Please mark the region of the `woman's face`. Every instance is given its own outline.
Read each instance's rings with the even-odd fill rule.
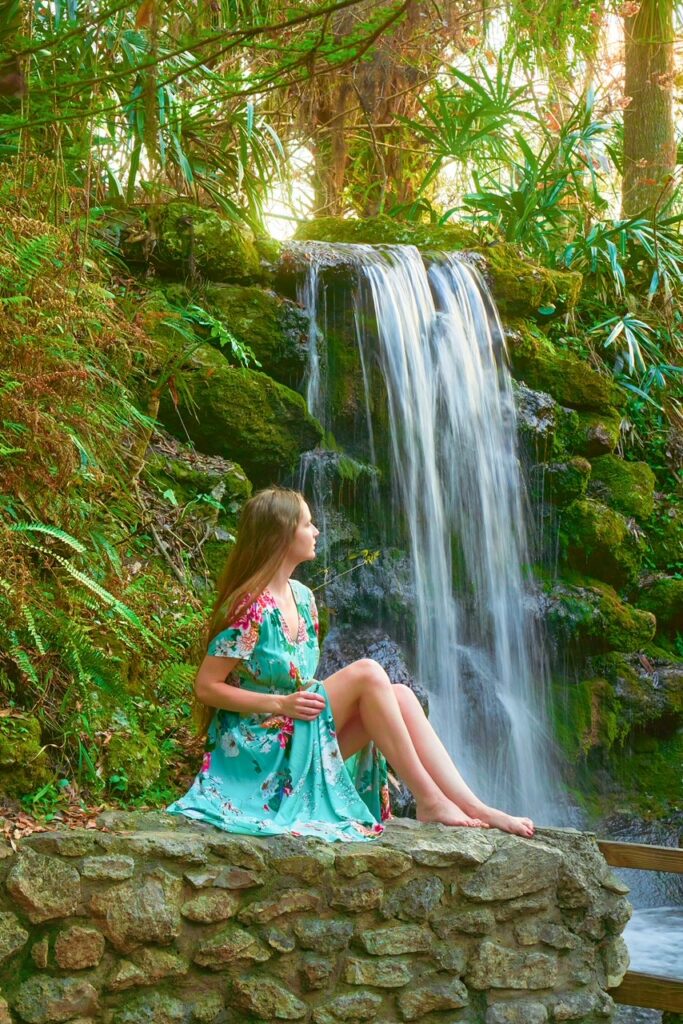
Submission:
[[[292,540],[288,554],[290,559],[297,564],[303,561],[315,558],[315,542],[320,532],[312,522],[310,509],[304,500],[298,524]]]

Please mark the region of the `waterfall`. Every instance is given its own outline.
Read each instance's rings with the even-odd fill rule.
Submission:
[[[376,434],[369,385],[369,368],[375,360],[384,379],[389,421],[391,477],[390,541],[409,548],[416,600],[415,662],[417,678],[429,690],[432,721],[467,782],[483,799],[516,813],[529,813],[542,823],[560,822],[560,813],[553,806],[560,788],[553,785],[552,740],[548,724],[546,662],[526,575],[529,557],[525,526],[526,502],[517,450],[516,417],[502,326],[486,284],[476,267],[458,257],[438,254],[425,260],[415,247],[307,243],[302,246],[308,267],[300,297],[309,313],[311,350],[308,398],[310,409],[320,415],[326,407],[323,341],[319,312],[324,290],[321,268],[334,258],[354,267],[355,282],[351,283],[355,330],[361,365],[370,459],[375,460]]]

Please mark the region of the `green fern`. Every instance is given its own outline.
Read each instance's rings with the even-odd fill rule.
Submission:
[[[60,540],[69,546],[78,553],[82,554],[86,552],[85,546],[79,541],[64,531],[56,527],[38,522],[29,523],[25,522],[21,522],[9,525],[10,531],[18,533],[36,532],[48,535]]]

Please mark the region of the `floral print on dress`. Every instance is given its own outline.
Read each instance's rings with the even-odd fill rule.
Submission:
[[[319,659],[319,618],[312,590],[296,580],[290,581],[300,621],[297,637],[293,640],[277,603],[267,590],[257,597],[238,618],[211,640],[207,651],[212,656],[240,659],[225,682],[254,692],[290,694],[305,687],[324,696],[327,704],[318,717],[312,720],[296,720],[282,714],[244,714],[217,708],[210,723],[202,766],[189,790],[166,808],[168,812],[206,821],[226,831],[257,835],[289,834],[314,836],[331,841],[370,841],[383,833],[383,822],[389,815],[386,761],[373,743],[345,762],[342,758],[333,717],[325,689],[315,675]]]

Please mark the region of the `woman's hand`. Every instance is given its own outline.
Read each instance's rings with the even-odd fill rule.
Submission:
[[[326,700],[323,694],[309,691],[305,688],[279,698],[278,713],[297,720],[315,720],[323,710],[326,704]]]

